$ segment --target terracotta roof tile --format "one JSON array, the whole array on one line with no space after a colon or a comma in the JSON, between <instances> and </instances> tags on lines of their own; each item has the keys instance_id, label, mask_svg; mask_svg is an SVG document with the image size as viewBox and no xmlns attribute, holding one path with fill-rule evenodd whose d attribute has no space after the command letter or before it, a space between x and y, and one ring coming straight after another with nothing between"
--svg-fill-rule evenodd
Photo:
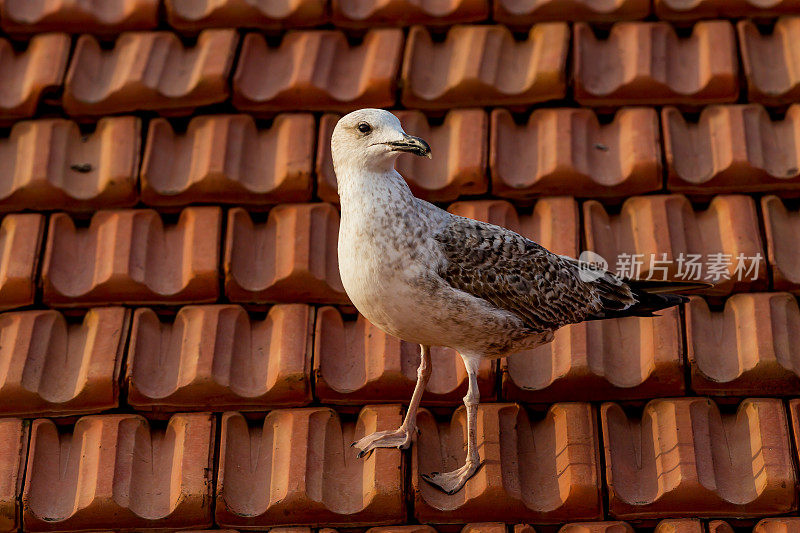
<instances>
[{"instance_id":1,"label":"terracotta roof tile","mask_svg":"<svg viewBox=\"0 0 800 533\"><path fill-rule=\"evenodd\" d=\"M746 396L800 395L800 367L795 367L800 351L800 311L796 300L789 293L748 293L734 295L725 302L724 311L711 311L703 298L693 297L690 305L686 306L687 350L691 371L692 387L698 394Z\"/></svg>"},{"instance_id":2,"label":"terracotta roof tile","mask_svg":"<svg viewBox=\"0 0 800 533\"><path fill-rule=\"evenodd\" d=\"M738 18L747 17L770 18L786 14L796 13L800 7L800 0L693 0L688 2L684 0L655 0L655 12L659 19L681 21L714 18Z\"/></svg>"},{"instance_id":3,"label":"terracotta roof tile","mask_svg":"<svg viewBox=\"0 0 800 533\"><path fill-rule=\"evenodd\" d=\"M432 160L421 158L402 157L397 160L396 168L404 177L415 195L432 202L452 201L461 196L482 194L488 191L489 181L486 173L488 136L488 116L482 109L456 109L448 112L440 125L431 124L420 110L394 111L401 122L406 133L424 138L431 146L434 156ZM317 194L324 201L339 203L336 180L331 158L330 139L339 116L327 114L321 118L317 151L316 168L317 180Z\"/></svg>"},{"instance_id":4,"label":"terracotta roof tile","mask_svg":"<svg viewBox=\"0 0 800 533\"><path fill-rule=\"evenodd\" d=\"M223 527L258 529L281 525L323 524L353 527L364 524L378 525L402 522L405 518L400 449L378 448L365 459L358 459L350 443L373 431L395 429L401 422L401 409L398 405L364 406L356 420L340 417L330 408L320 407L271 411L262 422L248 423L240 413L231 412L223 414L217 483L216 522Z\"/></svg>"},{"instance_id":5,"label":"terracotta roof tile","mask_svg":"<svg viewBox=\"0 0 800 533\"><path fill-rule=\"evenodd\" d=\"M314 26L325 22L327 18L325 11L326 0L261 1L245 0L165 0L167 20L170 25L180 30L195 31L213 27L251 27L275 30L294 27Z\"/></svg>"},{"instance_id":6,"label":"terracotta roof tile","mask_svg":"<svg viewBox=\"0 0 800 533\"><path fill-rule=\"evenodd\" d=\"M744 70L747 80L748 96L749 100L767 105L780 105L800 101L800 77L798 70L800 59L797 43L800 38L800 17L780 18L775 24L772 33L763 35L753 22L748 20L741 20L737 26Z\"/></svg>"},{"instance_id":7,"label":"terracotta roof tile","mask_svg":"<svg viewBox=\"0 0 800 533\"><path fill-rule=\"evenodd\" d=\"M149 427L147 419L132 414L91 415L80 419L70 431L59 430L52 421L45 419L34 420L31 429L30 451L23 495L25 531L95 530L113 524L115 528L180 528L210 526L214 429L212 416L208 414L175 414L163 429Z\"/></svg>"},{"instance_id":8,"label":"terracotta roof tile","mask_svg":"<svg viewBox=\"0 0 800 533\"><path fill-rule=\"evenodd\" d=\"M538 109L531 114L526 124L517 125L508 110L497 109L492 112L491 127L490 167L492 176L492 191L496 196L511 198L527 198L551 194L563 194L581 197L619 197L659 190L662 186L660 140L657 114L654 110L645 108L626 108L618 111L612 123L602 126L591 109Z\"/></svg>"},{"instance_id":9,"label":"terracotta roof tile","mask_svg":"<svg viewBox=\"0 0 800 533\"><path fill-rule=\"evenodd\" d=\"M150 122L141 172L143 201L149 205L162 206L174 206L192 203L229 203L243 205L258 205L311 200L312 191L313 149L316 134L314 117L306 114L283 114L277 116L269 128L259 129L250 115L213 115L196 117L191 120L186 133L176 133L166 119L158 118Z\"/></svg>"},{"instance_id":10,"label":"terracotta roof tile","mask_svg":"<svg viewBox=\"0 0 800 533\"><path fill-rule=\"evenodd\" d=\"M753 529L753 533L795 533L800 530L800 517L780 517L778 518L766 518L759 521Z\"/></svg>"},{"instance_id":11,"label":"terracotta roof tile","mask_svg":"<svg viewBox=\"0 0 800 533\"><path fill-rule=\"evenodd\" d=\"M506 27L497 25L459 25L449 28L444 42L433 41L428 31L420 26L411 27L402 68L403 103L407 108L446 109L457 106L524 105L564 98L566 94L566 61L569 39L569 27L564 23L543 23L531 27L526 40L518 42Z\"/></svg>"},{"instance_id":12,"label":"terracotta roof tile","mask_svg":"<svg viewBox=\"0 0 800 533\"><path fill-rule=\"evenodd\" d=\"M575 522L571 524L565 524L559 529L558 533L632 533L635 531L628 522L622 522L609 521L605 522ZM702 522L695 518L675 518L663 520L657 523L655 528L653 529L654 533L704 533L705 529Z\"/></svg>"},{"instance_id":13,"label":"terracotta roof tile","mask_svg":"<svg viewBox=\"0 0 800 533\"><path fill-rule=\"evenodd\" d=\"M14 418L1 418L0 423L0 531L7 532L18 531L21 525L19 500L28 447L29 422Z\"/></svg>"},{"instance_id":14,"label":"terracotta roof tile","mask_svg":"<svg viewBox=\"0 0 800 533\"><path fill-rule=\"evenodd\" d=\"M379 526L368 529L366 533L438 533L433 527L426 525L391 525L389 526ZM505 533L505 525L503 525L503 531L499 533ZM328 530L332 532L336 530Z\"/></svg>"},{"instance_id":15,"label":"terracotta roof tile","mask_svg":"<svg viewBox=\"0 0 800 533\"><path fill-rule=\"evenodd\" d=\"M664 22L623 22L613 25L608 39L598 39L589 25L582 23L575 24L574 53L574 98L583 105L610 106L637 104L680 104L696 106L704 104L734 102L738 96L738 66L733 26L728 21L709 21L696 23L689 38L679 37L672 26Z\"/></svg>"},{"instance_id":16,"label":"terracotta roof tile","mask_svg":"<svg viewBox=\"0 0 800 533\"><path fill-rule=\"evenodd\" d=\"M419 346L398 339L377 328L360 315L355 319L343 317L334 307L322 307L317 313L314 340L314 359L315 395L321 402L330 403L363 405L367 402L407 402L414 390L419 362ZM452 348L434 347L431 351L433 371L423 398L423 405L459 405L467 391L467 375L460 357ZM480 365L478 377L481 398L488 399L495 397L495 363L485 359Z\"/></svg>"},{"instance_id":17,"label":"terracotta roof tile","mask_svg":"<svg viewBox=\"0 0 800 533\"><path fill-rule=\"evenodd\" d=\"M506 525L501 522L485 522L481 523L475 523L467 524L461 529L461 533L506 533ZM515 525L515 528L519 526L521 525Z\"/></svg>"},{"instance_id":18,"label":"terracotta roof tile","mask_svg":"<svg viewBox=\"0 0 800 533\"><path fill-rule=\"evenodd\" d=\"M602 517L599 483L598 441L593 408L589 404L565 403L552 405L543 418L531 416L518 404L481 404L478 409L478 449L481 456L482 466L461 491L449 496L421 479L421 473L448 471L463 464L466 433L466 414L463 406L454 412L452 420L436 421L428 411L421 410L418 417L419 437L412 449L412 474L415 516L420 522L439 523L467 522L479 520L532 521L539 523L558 523L568 520L597 519Z\"/></svg>"},{"instance_id":19,"label":"terracotta roof tile","mask_svg":"<svg viewBox=\"0 0 800 533\"><path fill-rule=\"evenodd\" d=\"M122 307L90 308L81 322L70 323L56 310L38 310L3 313L0 317L0 336L3 340L0 350L0 363L5 370L0 387L0 413L7 415L59 416L97 412L118 406L120 366L127 339L130 314Z\"/></svg>"},{"instance_id":20,"label":"terracotta roof tile","mask_svg":"<svg viewBox=\"0 0 800 533\"><path fill-rule=\"evenodd\" d=\"M665 157L668 169L668 187L670 191L698 195L708 195L729 192L796 191L800 188L800 105L791 106L784 119L773 121L761 104L710 106L703 109L698 122L688 122L675 107L662 109L662 119Z\"/></svg>"},{"instance_id":21,"label":"terracotta roof tile","mask_svg":"<svg viewBox=\"0 0 800 533\"><path fill-rule=\"evenodd\" d=\"M9 136L0 140L0 210L9 211L30 209L39 210L90 210L102 207L126 207L135 204L138 196L136 182L139 165L141 127L139 119L132 117L108 117L100 119L92 133L84 135L76 123L63 119L47 119L17 122L12 128Z\"/></svg>"},{"instance_id":22,"label":"terracotta roof tile","mask_svg":"<svg viewBox=\"0 0 800 533\"><path fill-rule=\"evenodd\" d=\"M558 330L552 343L519 353L501 361L503 399L525 402L590 401L618 399L640 399L684 394L684 386L682 358L683 349L681 321L677 307L662 312L655 318L625 318L571 325Z\"/></svg>"},{"instance_id":23,"label":"terracotta roof tile","mask_svg":"<svg viewBox=\"0 0 800 533\"><path fill-rule=\"evenodd\" d=\"M3 217L0 226L0 264L5 265L0 271L0 311L33 304L35 297L35 289L37 268L39 263L41 243L44 230L44 216L37 214L8 214Z\"/></svg>"},{"instance_id":24,"label":"terracotta roof tile","mask_svg":"<svg viewBox=\"0 0 800 533\"><path fill-rule=\"evenodd\" d=\"M71 44L69 35L57 33L33 35L23 52L16 51L8 40L0 38L0 120L11 120L33 116L45 91L62 87L63 80Z\"/></svg>"},{"instance_id":25,"label":"terracotta roof tile","mask_svg":"<svg viewBox=\"0 0 800 533\"><path fill-rule=\"evenodd\" d=\"M618 521L604 521L602 522L579 522L566 524L560 528L558 533L634 533L634 530L629 523Z\"/></svg>"},{"instance_id":26,"label":"terracotta roof tile","mask_svg":"<svg viewBox=\"0 0 800 533\"><path fill-rule=\"evenodd\" d=\"M125 376L129 404L138 409L163 411L247 409L262 409L285 405L303 405L311 401L311 339L313 323L313 309L300 303L272 306L265 319L253 319L238 305L189 306L181 308L171 322L161 320L152 309L140 308L135 310Z\"/></svg>"},{"instance_id":27,"label":"terracotta roof tile","mask_svg":"<svg viewBox=\"0 0 800 533\"><path fill-rule=\"evenodd\" d=\"M764 290L767 286L766 262L760 234L755 204L752 198L744 195L722 195L714 197L707 210L694 210L686 198L679 195L655 195L628 198L623 204L621 215L609 215L597 201L586 201L583 206L586 248L599 254L609 262L609 267L626 275L645 279L652 274L652 279L667 279L701 280L714 283L714 287L705 291L707 295L723 296L733 292Z\"/></svg>"},{"instance_id":28,"label":"terracotta roof tile","mask_svg":"<svg viewBox=\"0 0 800 533\"><path fill-rule=\"evenodd\" d=\"M612 22L623 20L632 20L644 18L650 14L651 9L649 0L614 0L603 2L595 0L496 0L494 4L494 21L514 27L520 27L528 24L545 21L561 21L565 20L574 21Z\"/></svg>"},{"instance_id":29,"label":"terracotta roof tile","mask_svg":"<svg viewBox=\"0 0 800 533\"><path fill-rule=\"evenodd\" d=\"M705 529L703 523L698 519L685 518L681 519L669 519L661 520L657 525L653 533L704 533Z\"/></svg>"},{"instance_id":30,"label":"terracotta roof tile","mask_svg":"<svg viewBox=\"0 0 800 533\"><path fill-rule=\"evenodd\" d=\"M43 297L48 305L73 307L89 304L116 303L189 303L214 301L218 294L218 272L221 213L220 207L194 207L183 210L176 224L165 224L156 212L148 209L109 211L99 211L93 215L88 228L75 226L75 222L63 212L51 215L42 275Z\"/></svg>"},{"instance_id":31,"label":"terracotta roof tile","mask_svg":"<svg viewBox=\"0 0 800 533\"><path fill-rule=\"evenodd\" d=\"M800 226L800 211L794 208L789 208L776 196L766 196L761 199L761 209L764 221L764 226L766 238L766 253L772 277L772 289L777 290L787 290L800 294L800 251L797 244Z\"/></svg>"},{"instance_id":32,"label":"terracotta roof tile","mask_svg":"<svg viewBox=\"0 0 800 533\"><path fill-rule=\"evenodd\" d=\"M429 26L448 26L453 24L475 22L487 19L489 15L489 0L483 0L395 0L379 0L372 2L364 2L360 0L332 0L331 6L333 23L337 26L348 28L366 28L383 25L394 26L406 26L416 24L423 24Z\"/></svg>"},{"instance_id":33,"label":"terracotta roof tile","mask_svg":"<svg viewBox=\"0 0 800 533\"><path fill-rule=\"evenodd\" d=\"M339 274L337 250L339 214L331 204L314 203L310 204L283 204L271 209L266 222L255 220L242 208L232 208L228 213L224 260L225 292L230 300L236 302L293 302L348 303Z\"/></svg>"},{"instance_id":34,"label":"terracotta roof tile","mask_svg":"<svg viewBox=\"0 0 800 533\"><path fill-rule=\"evenodd\" d=\"M734 533L733 528L726 522L722 520L710 520L708 523L708 529L709 533Z\"/></svg>"},{"instance_id":35,"label":"terracotta roof tile","mask_svg":"<svg viewBox=\"0 0 800 533\"><path fill-rule=\"evenodd\" d=\"M12 34L36 34L44 32L61 31L69 33L81 32L97 34L115 34L122 31L152 29L158 25L158 0L105 0L101 2L74 0L58 0L43 2L32 2L28 0L4 0L0 5L0 25L5 32Z\"/></svg>"},{"instance_id":36,"label":"terracotta roof tile","mask_svg":"<svg viewBox=\"0 0 800 533\"><path fill-rule=\"evenodd\" d=\"M129 112L139 110L160 110L176 113L188 113L196 107L224 101L228 95L228 76L234 56L238 35L233 29L207 30L200 33L195 45L187 47L171 32L123 32L117 39L112 50L103 50L94 36L82 35L78 39L66 78L63 99L64 110L70 115L89 116Z\"/></svg>"},{"instance_id":37,"label":"terracotta roof tile","mask_svg":"<svg viewBox=\"0 0 800 533\"><path fill-rule=\"evenodd\" d=\"M396 79L404 37L400 29L375 29L367 32L360 44L350 45L342 32L333 30L293 31L286 33L278 47L269 46L262 34L250 33L245 36L233 81L233 103L238 109L249 112L268 113L290 110L345 111L362 107L386 107L394 104Z\"/></svg>"},{"instance_id":38,"label":"terracotta roof tile","mask_svg":"<svg viewBox=\"0 0 800 533\"><path fill-rule=\"evenodd\" d=\"M721 413L715 403L705 397L651 400L645 407L641 416L630 416L617 404L605 403L601 409L610 515L625 519L670 516L754 516L789 512L797 508L794 473L786 417L781 401L772 399L749 399L742 402L735 413Z\"/></svg>"}]
</instances>

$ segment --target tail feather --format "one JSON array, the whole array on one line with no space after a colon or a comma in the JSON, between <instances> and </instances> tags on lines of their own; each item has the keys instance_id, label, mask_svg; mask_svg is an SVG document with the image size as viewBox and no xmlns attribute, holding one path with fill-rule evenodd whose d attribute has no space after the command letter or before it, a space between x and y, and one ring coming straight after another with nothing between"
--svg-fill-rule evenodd
<instances>
[{"instance_id":1,"label":"tail feather","mask_svg":"<svg viewBox=\"0 0 800 533\"><path fill-rule=\"evenodd\" d=\"M598 320L631 316L640 317L653 317L655 312L659 311L688 302L689 297L679 293L689 293L708 288L713 285L701 282L642 280L631 280L625 279L614 289L612 284L602 279L599 287L604 310L596 314L585 318L588 320ZM624 291L630 298L620 298Z\"/></svg>"}]
</instances>

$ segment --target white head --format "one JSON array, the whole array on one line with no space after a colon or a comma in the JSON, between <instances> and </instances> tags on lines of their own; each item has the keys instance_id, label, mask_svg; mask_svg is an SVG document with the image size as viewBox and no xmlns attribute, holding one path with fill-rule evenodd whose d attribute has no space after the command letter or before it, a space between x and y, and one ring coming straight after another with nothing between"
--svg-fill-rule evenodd
<instances>
[{"instance_id":1,"label":"white head","mask_svg":"<svg viewBox=\"0 0 800 533\"><path fill-rule=\"evenodd\" d=\"M387 172L394 168L395 160L400 153L407 152L420 156L431 157L430 146L423 140L405 133L398 118L386 110L366 108L352 112L339 119L332 135L331 144L333 163L338 176L342 168L354 168L381 173Z\"/></svg>"}]
</instances>

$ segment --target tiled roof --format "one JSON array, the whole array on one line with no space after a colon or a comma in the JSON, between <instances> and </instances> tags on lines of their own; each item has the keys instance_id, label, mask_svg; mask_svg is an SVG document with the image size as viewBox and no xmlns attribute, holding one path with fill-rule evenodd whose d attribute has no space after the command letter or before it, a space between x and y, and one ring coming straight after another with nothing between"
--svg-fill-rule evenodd
<instances>
[{"instance_id":1,"label":"tiled roof","mask_svg":"<svg viewBox=\"0 0 800 533\"><path fill-rule=\"evenodd\" d=\"M703 21L695 24L688 37L681 37L670 24L663 22L620 22L613 25L607 39L599 39L587 23L576 23L574 28L573 69L575 98L580 104L594 106L615 106L635 104L678 104L695 106L705 104L735 102L739 93L736 45L733 27L728 21Z\"/></svg>"},{"instance_id":2,"label":"tiled roof","mask_svg":"<svg viewBox=\"0 0 800 533\"><path fill-rule=\"evenodd\" d=\"M600 125L594 111L584 108L552 108L538 109L531 114L526 124L518 126L508 109L497 109L492 112L491 129L490 164L494 195L507 198L530 198L548 195L568 195L586 198L623 197L627 195L659 191L662 187L660 137L657 115L653 109L632 107L619 110L610 124Z\"/></svg>"},{"instance_id":3,"label":"tiled roof","mask_svg":"<svg viewBox=\"0 0 800 533\"><path fill-rule=\"evenodd\" d=\"M0 532L273 530L277 533L635 533L798 533L800 389L800 0L0 0ZM437 347L412 449L378 449L362 460L349 445L360 436L399 425L416 380L418 347L384 333L356 313L344 290L338 270L338 196L329 142L339 116L367 106L393 109L407 131L431 143L433 160L402 156L397 165L415 194L456 214L509 227L560 254L600 253L612 269L638 263L639 277L677 275L694 254L713 288L658 317L614 319L566 326L546 346L480 365L478 439L482 467L460 492L447 496L424 481L421 475L461 465L464 453L466 373L456 351Z\"/></svg>"},{"instance_id":4,"label":"tiled roof","mask_svg":"<svg viewBox=\"0 0 800 533\"><path fill-rule=\"evenodd\" d=\"M526 105L563 98L566 93L566 76L565 67L569 37L569 27L563 23L545 23L532 26L523 41L516 41L508 28L498 25L457 25L450 28L443 42L434 41L429 31L418 25L410 29L403 64L401 80L403 88L401 101L405 107L427 109L447 109L451 107L498 105Z\"/></svg>"},{"instance_id":5,"label":"tiled roof","mask_svg":"<svg viewBox=\"0 0 800 533\"><path fill-rule=\"evenodd\" d=\"M797 510L796 478L785 408L779 399L745 399L736 407L723 413L715 402L702 396L652 400L636 414L626 413L618 403L604 403L600 411L605 451L606 482L609 489L609 514L620 519L655 518L674 515L709 517L733 515L743 517L786 513Z\"/></svg>"}]
</instances>

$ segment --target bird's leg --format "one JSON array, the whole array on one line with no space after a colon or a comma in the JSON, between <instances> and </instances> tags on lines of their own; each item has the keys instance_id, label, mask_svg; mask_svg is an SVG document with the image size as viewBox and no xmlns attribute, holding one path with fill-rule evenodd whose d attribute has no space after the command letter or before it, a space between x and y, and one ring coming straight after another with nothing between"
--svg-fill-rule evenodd
<instances>
[{"instance_id":1,"label":"bird's leg","mask_svg":"<svg viewBox=\"0 0 800 533\"><path fill-rule=\"evenodd\" d=\"M477 381L477 371L480 360L475 358L467 358L463 358L468 375L469 383L467 395L463 399L465 405L467 417L467 455L465 464L460 468L450 472L442 473L434 472L430 474L422 474L423 479L429 483L439 488L448 494L453 494L459 491L476 472L480 465L480 458L477 448L477 411L480 398Z\"/></svg>"},{"instance_id":2,"label":"bird's leg","mask_svg":"<svg viewBox=\"0 0 800 533\"><path fill-rule=\"evenodd\" d=\"M430 346L420 345L420 363L417 373L417 381L406 415L402 424L398 429L376 432L361 439L351 445L359 450L358 457L363 457L377 447L407 449L411 443L413 431L416 431L416 415L425 389L431 374Z\"/></svg>"}]
</instances>

